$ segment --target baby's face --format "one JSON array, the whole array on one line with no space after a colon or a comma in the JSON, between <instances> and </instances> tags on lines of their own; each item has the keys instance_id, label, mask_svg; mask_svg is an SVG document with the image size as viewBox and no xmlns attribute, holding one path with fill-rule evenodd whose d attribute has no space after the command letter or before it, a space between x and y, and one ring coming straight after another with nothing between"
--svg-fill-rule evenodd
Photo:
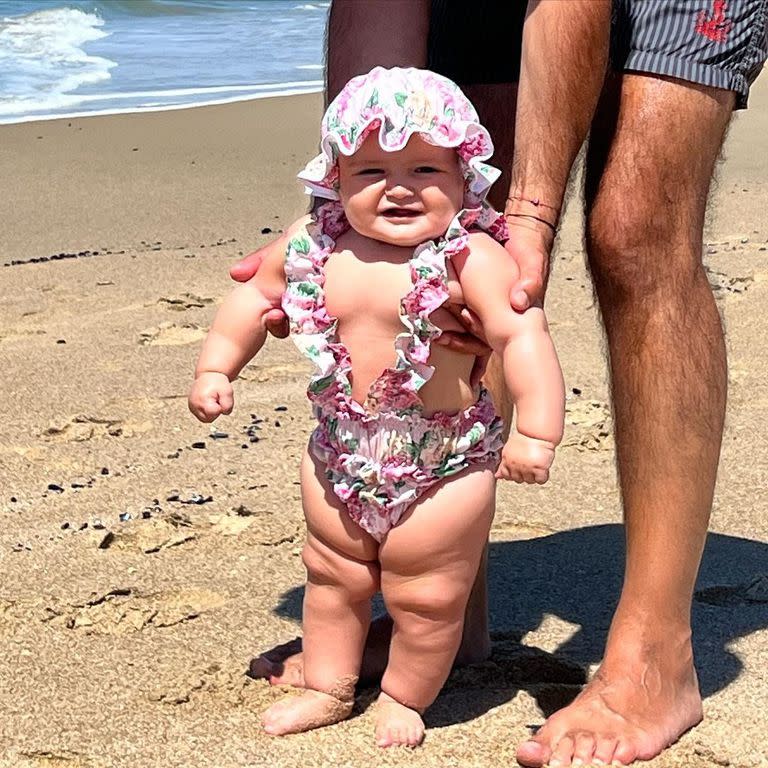
<instances>
[{"instance_id":1,"label":"baby's face","mask_svg":"<svg viewBox=\"0 0 768 768\"><path fill-rule=\"evenodd\" d=\"M464 182L457 153L454 149L433 146L414 135L402 150L388 153L379 146L377 135L372 133L353 156L339 156L339 193L348 220L352 228L364 236L398 246L414 246L444 234L451 220L461 208L464 195Z\"/></svg>"}]
</instances>

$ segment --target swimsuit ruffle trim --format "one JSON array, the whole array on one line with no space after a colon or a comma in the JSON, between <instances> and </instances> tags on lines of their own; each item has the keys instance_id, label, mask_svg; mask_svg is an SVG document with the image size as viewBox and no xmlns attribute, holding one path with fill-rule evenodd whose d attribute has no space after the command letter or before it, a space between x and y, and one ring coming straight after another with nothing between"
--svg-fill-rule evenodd
<instances>
[{"instance_id":1,"label":"swimsuit ruffle trim","mask_svg":"<svg viewBox=\"0 0 768 768\"><path fill-rule=\"evenodd\" d=\"M349 227L340 202L332 201L319 207L308 226L297 233L288 243L285 265L287 285L283 300L283 308L289 320L291 334L299 350L315 364L316 370L309 385L308 396L316 408L326 413L355 413L359 416L375 416L380 412L405 414L420 413L424 407L417 391L433 376L434 368L428 364L431 342L442 332L430 319L431 314L449 298L446 260L468 249L469 227L479 227L502 243L508 237L504 217L483 201L477 208L461 210L451 222L444 237L418 245L409 263L413 287L401 300L399 314L405 329L395 340L396 362L394 367L386 369L371 385L364 405L352 398L350 355L337 338L337 322L326 310L324 286L326 262L335 248L336 239Z\"/></svg>"}]
</instances>

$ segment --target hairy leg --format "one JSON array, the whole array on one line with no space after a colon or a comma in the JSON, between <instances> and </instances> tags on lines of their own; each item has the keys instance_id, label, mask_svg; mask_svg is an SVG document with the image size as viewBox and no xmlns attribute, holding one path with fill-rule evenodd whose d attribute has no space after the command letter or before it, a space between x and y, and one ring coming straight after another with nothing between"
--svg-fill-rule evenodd
<instances>
[{"instance_id":1,"label":"hairy leg","mask_svg":"<svg viewBox=\"0 0 768 768\"><path fill-rule=\"evenodd\" d=\"M381 587L385 602L394 622L388 665L382 679L375 740L381 746L404 744L415 747L423 738L423 725L420 715L436 698L449 673L461 640L464 614L493 517L495 485L493 470L486 465L472 468L435 486L409 509L400 524L391 530L380 546Z\"/></svg>"},{"instance_id":2,"label":"hairy leg","mask_svg":"<svg viewBox=\"0 0 768 768\"><path fill-rule=\"evenodd\" d=\"M490 162L502 170L502 175L489 192L489 200L496 210L503 211L510 184L512 163L514 148L514 132L517 96L517 83L493 84L463 85L463 90L476 107L481 121L490 131L494 144L494 154ZM483 380L493 398L497 410L505 425L505 439L509 431L513 415L513 404L504 382L502 367L498 355L493 354L490 359ZM478 590L483 590L487 580L485 562L478 572ZM470 608L474 608L474 604L470 601ZM477 642L479 632L475 636Z\"/></svg>"},{"instance_id":3,"label":"hairy leg","mask_svg":"<svg viewBox=\"0 0 768 768\"><path fill-rule=\"evenodd\" d=\"M347 717L352 709L355 684L359 676L360 664L371 615L371 599L379 587L378 544L352 521L342 503L333 495L316 461L307 452L301 465L302 498L308 531L302 558L308 572L303 611L304 653L304 683L307 690L300 696L290 697L272 706L263 716L264 730L273 735L282 735L327 725Z\"/></svg>"},{"instance_id":4,"label":"hairy leg","mask_svg":"<svg viewBox=\"0 0 768 768\"><path fill-rule=\"evenodd\" d=\"M398 66L425 67L427 59L427 47L431 0L333 0L330 10L327 37L327 78L326 97L328 101L332 100L352 76L367 72L375 66L391 67Z\"/></svg>"},{"instance_id":5,"label":"hairy leg","mask_svg":"<svg viewBox=\"0 0 768 768\"><path fill-rule=\"evenodd\" d=\"M723 426L726 391L726 356L720 320L701 260L703 227L708 188L733 107L733 93L655 77L626 74L607 88L592 131L587 173L588 257L606 332L614 408L618 471L625 516L627 555L624 584L600 670L572 705L551 716L535 737L518 748L518 760L526 766L586 764L596 761L625 763L654 757L702 718L701 701L693 664L690 622L691 599L710 515Z\"/></svg>"}]
</instances>

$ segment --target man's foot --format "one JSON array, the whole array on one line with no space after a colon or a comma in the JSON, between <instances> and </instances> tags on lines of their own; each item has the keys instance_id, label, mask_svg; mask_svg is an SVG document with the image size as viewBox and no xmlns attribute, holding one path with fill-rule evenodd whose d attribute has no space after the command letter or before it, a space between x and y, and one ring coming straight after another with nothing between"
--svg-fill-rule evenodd
<instances>
[{"instance_id":1,"label":"man's foot","mask_svg":"<svg viewBox=\"0 0 768 768\"><path fill-rule=\"evenodd\" d=\"M423 741L425 728L420 714L416 711L405 706L382 691L376 705L377 711L376 716L375 739L377 746L381 747L400 746L416 747Z\"/></svg>"},{"instance_id":2,"label":"man's foot","mask_svg":"<svg viewBox=\"0 0 768 768\"><path fill-rule=\"evenodd\" d=\"M251 660L249 667L249 676L255 679L267 679L271 685L288 685L300 688L304 687L302 644L301 638L297 638L277 646ZM392 627L392 622L389 616L382 616L372 622L368 634L361 667L360 682L364 684L377 683L381 678L387 665ZM478 633L476 637L468 635L471 628L467 627L466 633L456 659L456 666L466 666L484 661L490 656L490 640L487 633Z\"/></svg>"},{"instance_id":3,"label":"man's foot","mask_svg":"<svg viewBox=\"0 0 768 768\"><path fill-rule=\"evenodd\" d=\"M286 643L277 646L251 660L249 667L249 676L255 679L266 679L272 685L288 685L299 688L304 688L304 676L302 646L302 639L297 637ZM360 682L365 684L379 682L387 665L392 627L392 623L388 615L372 621L367 637L360 672Z\"/></svg>"},{"instance_id":4,"label":"man's foot","mask_svg":"<svg viewBox=\"0 0 768 768\"><path fill-rule=\"evenodd\" d=\"M353 701L343 701L329 694L307 689L301 695L288 697L276 703L267 710L262 717L262 724L266 733L277 736L301 732L333 724L347 718L352 711Z\"/></svg>"},{"instance_id":5,"label":"man's foot","mask_svg":"<svg viewBox=\"0 0 768 768\"><path fill-rule=\"evenodd\" d=\"M608 652L605 660L593 679L570 705L553 714L532 738L519 746L516 757L519 763L531 768L606 764L617 763L625 766L636 760L650 760L703 719L702 704L695 672L690 641L686 639L683 649L671 643L631 656L625 648L610 659ZM622 648L618 642L611 647Z\"/></svg>"},{"instance_id":6,"label":"man's foot","mask_svg":"<svg viewBox=\"0 0 768 768\"><path fill-rule=\"evenodd\" d=\"M301 638L297 637L290 641L276 646L268 651L251 660L248 675L255 679L267 679L271 685L288 685L301 688L304 686L302 648Z\"/></svg>"}]
</instances>

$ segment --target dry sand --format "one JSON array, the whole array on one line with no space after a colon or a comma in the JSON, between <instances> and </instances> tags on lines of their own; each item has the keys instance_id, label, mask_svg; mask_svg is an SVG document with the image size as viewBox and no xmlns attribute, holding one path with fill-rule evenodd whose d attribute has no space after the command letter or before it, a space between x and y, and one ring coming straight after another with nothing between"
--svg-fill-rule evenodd
<instances>
[{"instance_id":1,"label":"dry sand","mask_svg":"<svg viewBox=\"0 0 768 768\"><path fill-rule=\"evenodd\" d=\"M227 269L240 255L264 243L302 211L304 201L293 174L315 148L319 95L163 113L64 120L0 127L0 564L0 765L17 767L284 766L483 766L513 764L514 746L547 714L574 695L586 672L598 661L621 578L622 538L600 330L583 262L577 203L573 204L560 240L548 309L570 392L567 433L550 484L541 490L502 486L490 553L494 656L487 664L454 673L428 717L429 737L420 750L381 752L372 745L371 690L362 696L351 721L318 732L274 740L259 732L259 713L284 692L244 676L252 655L298 633L303 574L299 554L303 538L296 465L311 423L304 391L308 368L290 343L273 341L236 384L236 412L216 423L217 438L188 414L185 399L199 342L229 284ZM734 120L707 227L706 259L727 328L731 368L729 412L712 528L694 607L697 663L705 696L706 721L652 764L656 766L767 765L765 731L768 702L768 587L768 538L764 527L768 508L768 218L768 75L753 95L753 109Z\"/></svg>"}]
</instances>

